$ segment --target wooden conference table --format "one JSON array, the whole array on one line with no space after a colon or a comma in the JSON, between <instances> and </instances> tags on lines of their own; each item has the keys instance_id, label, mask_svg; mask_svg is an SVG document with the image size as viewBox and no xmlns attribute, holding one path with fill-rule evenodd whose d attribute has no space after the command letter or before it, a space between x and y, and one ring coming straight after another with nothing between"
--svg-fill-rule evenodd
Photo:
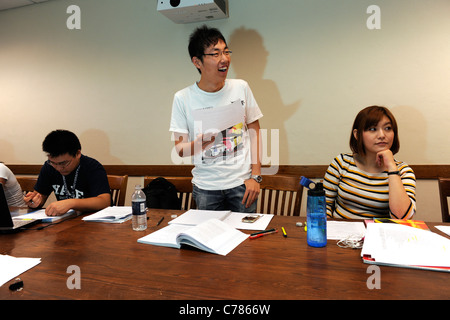
<instances>
[{"instance_id":1,"label":"wooden conference table","mask_svg":"<svg viewBox=\"0 0 450 320\"><path fill-rule=\"evenodd\" d=\"M368 289L367 282L372 273L368 272L368 265L362 262L359 249L338 248L336 241L329 240L325 248L311 248L306 243L306 232L295 224L305 218L274 216L268 228L285 228L288 237L284 238L281 232L252 240L247 239L226 256L217 255L195 250L167 248L137 243L137 239L167 225L174 213L180 214L184 211L154 210L149 211L148 230L139 232L133 231L129 220L121 225L82 221L80 216L41 230L29 230L14 234L0 235L0 253L18 257L42 258L40 264L19 276L24 281L24 290L14 293L8 289L13 280L0 287L0 300L17 299L135 299L198 300L209 299L267 300L330 299L450 299L450 273L390 267L381 267L381 289ZM73 265L80 267L81 289L68 289L67 280L73 274L67 272L68 267ZM155 226L161 217L165 217L161 225ZM437 231L432 224L427 224L432 231Z\"/></svg>"}]
</instances>

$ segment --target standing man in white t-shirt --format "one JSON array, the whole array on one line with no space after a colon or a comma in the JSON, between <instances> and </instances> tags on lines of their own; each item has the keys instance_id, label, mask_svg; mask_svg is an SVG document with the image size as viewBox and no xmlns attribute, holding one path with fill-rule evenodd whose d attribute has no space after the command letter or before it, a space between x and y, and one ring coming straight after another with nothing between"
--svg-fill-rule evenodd
<instances>
[{"instance_id":1,"label":"standing man in white t-shirt","mask_svg":"<svg viewBox=\"0 0 450 320\"><path fill-rule=\"evenodd\" d=\"M200 80L194 84L177 92L174 97L170 129L174 134L177 153L183 157L190 156L194 157L193 182L193 195L198 209L209 210L229 210L237 212L255 212L257 199L260 191L261 173L261 165L259 157L259 120L262 114L246 81L234 79L226 79L231 60L231 53L223 36L219 30L204 26L195 30L190 36L189 51L192 62L201 75ZM202 114L218 121L215 133L201 131L206 121L199 120ZM239 112L229 112L231 108Z\"/></svg>"}]
</instances>

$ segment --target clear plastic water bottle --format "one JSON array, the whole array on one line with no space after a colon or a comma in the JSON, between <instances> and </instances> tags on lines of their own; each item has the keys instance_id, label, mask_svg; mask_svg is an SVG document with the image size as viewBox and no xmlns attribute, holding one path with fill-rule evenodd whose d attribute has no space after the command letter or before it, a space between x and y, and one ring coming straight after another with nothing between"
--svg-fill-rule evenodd
<instances>
[{"instance_id":1,"label":"clear plastic water bottle","mask_svg":"<svg viewBox=\"0 0 450 320\"><path fill-rule=\"evenodd\" d=\"M146 202L146 197L143 191L141 185L136 185L134 193L132 195L132 227L134 231L141 231L147 229L147 225Z\"/></svg>"},{"instance_id":2,"label":"clear plastic water bottle","mask_svg":"<svg viewBox=\"0 0 450 320\"><path fill-rule=\"evenodd\" d=\"M327 227L326 204L325 192L323 188L323 184L320 182L318 182L313 189L308 190L307 207L307 242L309 246L316 247L322 247L326 246L327 242L327 233L326 229Z\"/></svg>"}]
</instances>

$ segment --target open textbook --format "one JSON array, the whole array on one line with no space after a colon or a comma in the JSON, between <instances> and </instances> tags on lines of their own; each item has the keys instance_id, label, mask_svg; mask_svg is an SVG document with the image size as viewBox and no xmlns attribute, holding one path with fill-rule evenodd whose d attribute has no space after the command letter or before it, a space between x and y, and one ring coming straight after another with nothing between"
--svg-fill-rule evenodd
<instances>
[{"instance_id":1,"label":"open textbook","mask_svg":"<svg viewBox=\"0 0 450 320\"><path fill-rule=\"evenodd\" d=\"M225 211L221 211L201 210L191 209L169 222L169 225L137 240L141 243L178 248L184 245L189 245L208 252L222 255L226 255L249 236L236 229L255 230L265 230L274 215L269 214L253 214ZM243 222L248 215L254 217L251 223Z\"/></svg>"},{"instance_id":2,"label":"open textbook","mask_svg":"<svg viewBox=\"0 0 450 320\"><path fill-rule=\"evenodd\" d=\"M372 223L367 225L364 243L361 254L364 263L410 268L425 269L430 270L450 272L450 239L446 238L428 230L420 229L398 224Z\"/></svg>"},{"instance_id":3,"label":"open textbook","mask_svg":"<svg viewBox=\"0 0 450 320\"><path fill-rule=\"evenodd\" d=\"M209 219L195 226L178 224L171 224L163 228L137 240L140 243L162 246L180 248L184 245L191 246L207 252L225 256L242 242L249 236L241 232L220 220L216 219Z\"/></svg>"}]
</instances>

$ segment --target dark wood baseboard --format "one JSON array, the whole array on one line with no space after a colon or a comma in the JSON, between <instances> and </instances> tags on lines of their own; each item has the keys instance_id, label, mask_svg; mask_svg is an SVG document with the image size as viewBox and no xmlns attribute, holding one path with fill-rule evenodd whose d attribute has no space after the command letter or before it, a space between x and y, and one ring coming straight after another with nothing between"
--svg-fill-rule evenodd
<instances>
[{"instance_id":1,"label":"dark wood baseboard","mask_svg":"<svg viewBox=\"0 0 450 320\"><path fill-rule=\"evenodd\" d=\"M147 176L187 176L191 175L192 165L104 165L106 172L111 175ZM303 176L310 178L319 178L323 177L328 165L280 165L277 174ZM440 177L450 178L450 165L433 165L410 165L414 171L417 179L436 179ZM15 175L38 175L42 165L15 164L6 164L12 171Z\"/></svg>"}]
</instances>

